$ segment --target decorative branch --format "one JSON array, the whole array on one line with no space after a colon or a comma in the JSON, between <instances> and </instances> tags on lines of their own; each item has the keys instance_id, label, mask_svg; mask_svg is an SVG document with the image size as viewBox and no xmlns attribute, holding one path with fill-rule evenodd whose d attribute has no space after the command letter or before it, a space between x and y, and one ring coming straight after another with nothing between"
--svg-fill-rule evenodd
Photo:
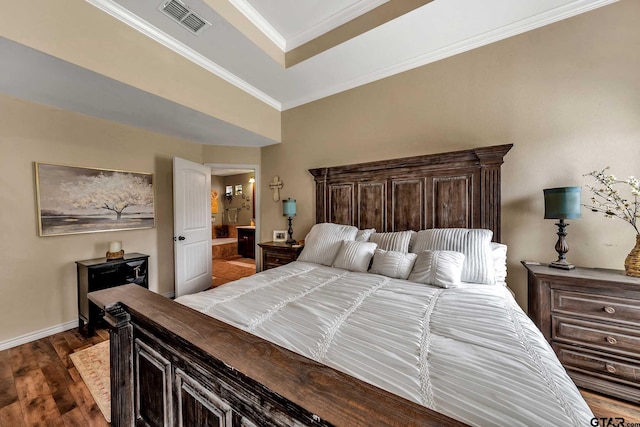
<instances>
[{"instance_id":1,"label":"decorative branch","mask_svg":"<svg viewBox=\"0 0 640 427\"><path fill-rule=\"evenodd\" d=\"M625 180L619 180L614 175L606 173L609 167L607 167L600 171L593 171L583 176L590 176L594 178L599 187L589 185L585 186L594 194L591 198L592 204L584 206L594 212L599 212L604 214L608 218L612 218L617 217L631 224L637 234L640 234L637 224L637 219L640 218L640 201L637 199L640 195L640 182L635 177L631 176ZM623 197L615 186L619 186L624 184L629 186L633 201Z\"/></svg>"}]
</instances>

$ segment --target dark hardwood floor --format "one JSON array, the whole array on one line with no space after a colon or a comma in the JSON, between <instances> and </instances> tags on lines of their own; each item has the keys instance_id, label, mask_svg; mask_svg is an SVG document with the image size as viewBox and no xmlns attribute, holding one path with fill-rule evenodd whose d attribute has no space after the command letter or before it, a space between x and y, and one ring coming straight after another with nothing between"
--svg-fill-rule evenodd
<instances>
[{"instance_id":1,"label":"dark hardwood floor","mask_svg":"<svg viewBox=\"0 0 640 427\"><path fill-rule=\"evenodd\" d=\"M94 337L86 338L76 328L0 352L0 427L33 426L109 426L70 359L69 354L108 339L108 331L99 329Z\"/></svg>"},{"instance_id":2,"label":"dark hardwood floor","mask_svg":"<svg viewBox=\"0 0 640 427\"><path fill-rule=\"evenodd\" d=\"M69 358L69 354L108 339L108 331L99 328L94 337L88 338L79 333L76 328L49 337L0 352L0 427L35 426L108 426L93 398ZM626 402L612 399L587 391L581 391L597 418L624 418L626 423L640 423L640 406Z\"/></svg>"}]
</instances>

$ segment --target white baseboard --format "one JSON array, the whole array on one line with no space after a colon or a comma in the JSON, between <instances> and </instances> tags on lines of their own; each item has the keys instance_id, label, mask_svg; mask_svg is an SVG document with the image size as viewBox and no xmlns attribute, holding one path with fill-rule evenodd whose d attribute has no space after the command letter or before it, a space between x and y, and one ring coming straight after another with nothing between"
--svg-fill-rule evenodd
<instances>
[{"instance_id":1,"label":"white baseboard","mask_svg":"<svg viewBox=\"0 0 640 427\"><path fill-rule=\"evenodd\" d=\"M173 299L175 298L175 292L169 292L162 295L166 297L166 298Z\"/></svg>"},{"instance_id":2,"label":"white baseboard","mask_svg":"<svg viewBox=\"0 0 640 427\"><path fill-rule=\"evenodd\" d=\"M0 342L0 351L15 347L24 344L61 332L78 327L78 319L72 321L57 325L37 331L11 339Z\"/></svg>"}]
</instances>

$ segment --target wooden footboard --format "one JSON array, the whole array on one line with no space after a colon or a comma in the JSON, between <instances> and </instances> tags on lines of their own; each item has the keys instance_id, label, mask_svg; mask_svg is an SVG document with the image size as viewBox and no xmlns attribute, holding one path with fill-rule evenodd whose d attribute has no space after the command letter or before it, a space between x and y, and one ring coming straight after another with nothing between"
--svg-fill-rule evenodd
<instances>
[{"instance_id":1,"label":"wooden footboard","mask_svg":"<svg viewBox=\"0 0 640 427\"><path fill-rule=\"evenodd\" d=\"M89 294L91 302L105 309L105 317L110 327L112 415L112 426L148 425L153 426L327 426L459 426L464 424L285 349L135 285L126 285Z\"/></svg>"}]
</instances>

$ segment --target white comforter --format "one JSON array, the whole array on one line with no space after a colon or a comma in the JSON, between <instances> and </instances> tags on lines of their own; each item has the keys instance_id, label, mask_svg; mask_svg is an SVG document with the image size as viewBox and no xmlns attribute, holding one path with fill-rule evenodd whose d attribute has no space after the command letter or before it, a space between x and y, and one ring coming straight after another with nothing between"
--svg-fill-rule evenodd
<instances>
[{"instance_id":1,"label":"white comforter","mask_svg":"<svg viewBox=\"0 0 640 427\"><path fill-rule=\"evenodd\" d=\"M302 262L295 262L202 293L180 297L177 301L310 358L454 418L473 425L587 426L593 415L541 334L516 303L506 288L501 286L468 285L461 288L443 289L367 273L358 273Z\"/></svg>"}]
</instances>

